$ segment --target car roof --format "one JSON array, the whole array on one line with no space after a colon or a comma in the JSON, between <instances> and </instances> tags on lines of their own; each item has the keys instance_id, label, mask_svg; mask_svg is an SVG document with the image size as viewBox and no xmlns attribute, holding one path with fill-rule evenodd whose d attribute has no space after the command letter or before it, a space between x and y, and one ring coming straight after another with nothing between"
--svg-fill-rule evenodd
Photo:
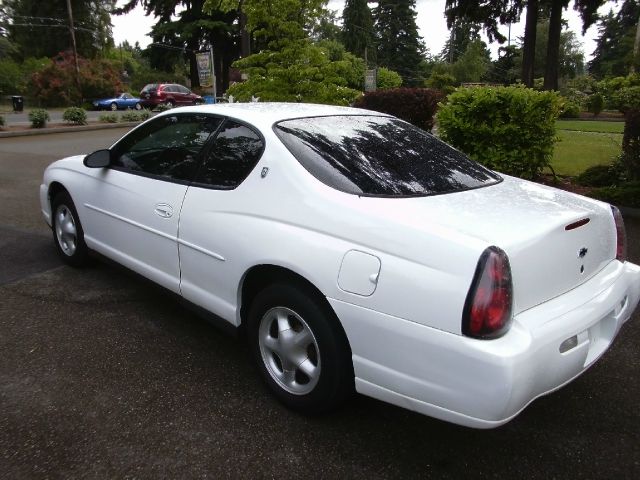
<instances>
[{"instance_id":1,"label":"car roof","mask_svg":"<svg viewBox=\"0 0 640 480\"><path fill-rule=\"evenodd\" d=\"M237 119L264 126L270 126L279 121L304 117L343 115L367 115L390 116L382 113L361 109L328 105L301 103L259 102L251 102L247 103L226 103L208 104L190 107L184 107L164 112L166 114L179 111L183 112L208 113L232 117Z\"/></svg>"}]
</instances>

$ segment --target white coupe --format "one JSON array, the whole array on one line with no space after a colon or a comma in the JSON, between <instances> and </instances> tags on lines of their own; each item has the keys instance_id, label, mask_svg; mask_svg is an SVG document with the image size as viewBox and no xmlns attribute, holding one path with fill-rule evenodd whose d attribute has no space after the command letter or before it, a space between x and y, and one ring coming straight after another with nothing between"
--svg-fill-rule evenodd
<instances>
[{"instance_id":1,"label":"white coupe","mask_svg":"<svg viewBox=\"0 0 640 480\"><path fill-rule=\"evenodd\" d=\"M316 105L253 103L187 107L164 112L137 127L108 149L60 160L47 167L40 190L42 213L50 226L60 255L69 265L82 266L91 250L116 261L168 289L228 327L244 329L262 377L281 402L303 412L319 412L334 407L355 391L437 418L471 427L492 428L509 421L536 398L559 388L580 375L607 350L640 301L640 267L625 261L625 231L619 211L607 204L490 171L424 131L391 116L363 110Z\"/></svg>"}]
</instances>

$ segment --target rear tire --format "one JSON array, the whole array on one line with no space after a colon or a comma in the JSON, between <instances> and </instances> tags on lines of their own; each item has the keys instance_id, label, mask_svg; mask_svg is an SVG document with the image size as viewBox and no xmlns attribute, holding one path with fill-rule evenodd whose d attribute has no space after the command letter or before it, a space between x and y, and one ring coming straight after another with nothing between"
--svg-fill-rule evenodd
<instances>
[{"instance_id":1,"label":"rear tire","mask_svg":"<svg viewBox=\"0 0 640 480\"><path fill-rule=\"evenodd\" d=\"M74 204L71 198L67 192L61 192L56 194L52 201L52 226L54 242L59 256L66 264L76 267L85 266L88 262L88 248L84 240L84 233Z\"/></svg>"},{"instance_id":2,"label":"rear tire","mask_svg":"<svg viewBox=\"0 0 640 480\"><path fill-rule=\"evenodd\" d=\"M261 376L269 388L281 402L290 408L308 414L317 414L334 408L345 401L354 391L354 376L350 348L339 321L331 309L309 289L283 283L269 286L257 294L251 305L248 316L248 337L253 357Z\"/></svg>"},{"instance_id":3,"label":"rear tire","mask_svg":"<svg viewBox=\"0 0 640 480\"><path fill-rule=\"evenodd\" d=\"M136 109L134 110L138 110L138 111L142 109L142 107L140 103L136 103L134 108Z\"/></svg>"},{"instance_id":4,"label":"rear tire","mask_svg":"<svg viewBox=\"0 0 640 480\"><path fill-rule=\"evenodd\" d=\"M111 102L110 109L112 111L117 111L118 109L118 107L116 103L114 101L112 104Z\"/></svg>"}]
</instances>

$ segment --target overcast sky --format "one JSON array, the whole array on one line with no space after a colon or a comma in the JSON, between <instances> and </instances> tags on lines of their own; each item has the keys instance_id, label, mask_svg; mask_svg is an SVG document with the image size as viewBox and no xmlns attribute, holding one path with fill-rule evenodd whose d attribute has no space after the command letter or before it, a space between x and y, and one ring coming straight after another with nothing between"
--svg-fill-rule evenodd
<instances>
[{"instance_id":1,"label":"overcast sky","mask_svg":"<svg viewBox=\"0 0 640 480\"><path fill-rule=\"evenodd\" d=\"M417 0L416 4L418 29L430 52L435 55L440 52L449 35L444 14L445 0ZM132 45L137 41L142 47L146 47L152 40L147 35L155 21L153 17L146 17L142 8L138 7L127 15L117 16L112 16L114 38L116 45L126 40ZM577 37L582 44L586 60L589 60L595 48L595 39L597 35L597 26L592 26L583 38L581 34L581 22L578 15L573 9L573 0L562 17L568 22L569 28L576 33ZM511 34L512 42L524 34L524 21L512 25ZM338 11L338 16L340 16L344 7L344 0L329 0L329 8ZM598 11L603 14L612 8L617 9L615 2L611 0ZM497 55L498 44L490 45L493 56ZM504 26L501 30L507 36L508 27ZM120 0L119 4L124 2Z\"/></svg>"}]
</instances>

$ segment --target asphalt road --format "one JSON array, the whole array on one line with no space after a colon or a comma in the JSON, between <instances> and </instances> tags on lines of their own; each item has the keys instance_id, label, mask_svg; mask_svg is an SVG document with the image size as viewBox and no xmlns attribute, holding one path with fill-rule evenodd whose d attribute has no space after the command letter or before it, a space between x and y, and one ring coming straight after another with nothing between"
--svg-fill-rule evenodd
<instances>
[{"instance_id":1,"label":"asphalt road","mask_svg":"<svg viewBox=\"0 0 640 480\"><path fill-rule=\"evenodd\" d=\"M107 131L0 139L0 367L0 477L12 479L57 478L501 478L640 479L640 353L640 316L637 312L608 353L590 371L560 391L535 401L515 420L496 430L482 431L458 427L360 396L338 412L318 417L302 417L283 408L261 385L242 340L228 337L172 301L162 290L118 268L100 262L79 271L59 264L49 232L40 217L37 193L43 167L57 157L106 147L123 132ZM640 263L640 220L627 219L630 259Z\"/></svg>"}]
</instances>

